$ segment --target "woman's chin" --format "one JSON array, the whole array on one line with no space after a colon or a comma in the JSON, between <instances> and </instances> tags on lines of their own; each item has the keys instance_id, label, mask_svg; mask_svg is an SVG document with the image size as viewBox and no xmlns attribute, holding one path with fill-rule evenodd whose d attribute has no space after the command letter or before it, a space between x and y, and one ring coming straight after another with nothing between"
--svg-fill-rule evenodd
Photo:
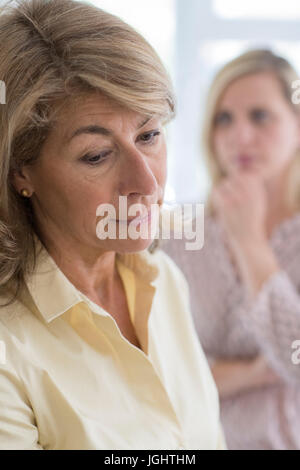
<instances>
[{"instance_id":1,"label":"woman's chin","mask_svg":"<svg viewBox=\"0 0 300 470\"><path fill-rule=\"evenodd\" d=\"M120 240L116 241L116 250L114 251L121 253L132 253L141 251L145 250L149 248L153 242L153 239L140 239L134 240L129 239L125 240Z\"/></svg>"}]
</instances>

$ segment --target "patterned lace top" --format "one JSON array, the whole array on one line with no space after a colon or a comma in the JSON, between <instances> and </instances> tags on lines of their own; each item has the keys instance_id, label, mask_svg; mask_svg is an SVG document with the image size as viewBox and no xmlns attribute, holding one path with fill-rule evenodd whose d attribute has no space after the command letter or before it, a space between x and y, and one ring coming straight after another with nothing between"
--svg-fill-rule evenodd
<instances>
[{"instance_id":1,"label":"patterned lace top","mask_svg":"<svg viewBox=\"0 0 300 470\"><path fill-rule=\"evenodd\" d=\"M293 342L300 339L300 213L284 222L273 232L270 242L279 263L281 270L266 281L257 297L250 302L236 270L231 261L224 239L224 232L216 220L208 217L205 222L205 236L204 247L198 251L185 251L185 240L164 241L161 246L174 260L184 273L190 286L191 304L196 328L203 348L209 360L220 359L249 359L261 354L266 358L269 364L282 378L282 384L269 385L241 392L232 397L221 400L221 418L227 443L229 449L300 449L300 365L293 364L292 355L295 351L292 347Z\"/></svg>"}]
</instances>

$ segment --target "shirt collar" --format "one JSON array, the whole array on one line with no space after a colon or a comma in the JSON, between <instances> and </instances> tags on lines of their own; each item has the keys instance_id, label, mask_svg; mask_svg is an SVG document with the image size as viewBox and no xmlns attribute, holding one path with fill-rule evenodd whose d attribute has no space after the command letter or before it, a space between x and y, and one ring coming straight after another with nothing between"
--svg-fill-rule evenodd
<instances>
[{"instance_id":1,"label":"shirt collar","mask_svg":"<svg viewBox=\"0 0 300 470\"><path fill-rule=\"evenodd\" d=\"M27 276L25 282L30 295L36 307L43 318L47 323L57 318L78 303L83 301L84 296L68 279L59 268L53 259L37 237L35 237L37 260L35 270L31 275ZM122 254L118 253L117 256L121 262L135 273L139 279L150 284L158 276L158 269L150 252L146 250L138 253L128 253Z\"/></svg>"}]
</instances>

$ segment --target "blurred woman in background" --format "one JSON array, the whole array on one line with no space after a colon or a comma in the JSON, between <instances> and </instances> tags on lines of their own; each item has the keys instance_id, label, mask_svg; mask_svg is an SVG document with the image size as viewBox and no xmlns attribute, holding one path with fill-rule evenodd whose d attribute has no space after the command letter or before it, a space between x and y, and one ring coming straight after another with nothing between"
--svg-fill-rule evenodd
<instances>
[{"instance_id":1,"label":"blurred woman in background","mask_svg":"<svg viewBox=\"0 0 300 470\"><path fill-rule=\"evenodd\" d=\"M300 339L300 133L299 107L292 103L292 82L299 77L287 61L267 50L251 50L225 66L216 76L209 93L204 126L204 144L212 184L206 207L204 248L200 251L184 251L183 241L171 241L164 247L184 271L191 289L192 308L200 340L209 359L221 399L221 417L229 449L300 449L299 407L300 403L300 367L295 360L294 340Z\"/></svg>"}]
</instances>

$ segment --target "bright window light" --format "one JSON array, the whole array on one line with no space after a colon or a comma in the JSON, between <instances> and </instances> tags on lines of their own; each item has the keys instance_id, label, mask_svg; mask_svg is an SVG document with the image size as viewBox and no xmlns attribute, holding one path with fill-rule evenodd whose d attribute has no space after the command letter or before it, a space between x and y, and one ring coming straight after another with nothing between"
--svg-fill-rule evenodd
<instances>
[{"instance_id":1,"label":"bright window light","mask_svg":"<svg viewBox=\"0 0 300 470\"><path fill-rule=\"evenodd\" d=\"M132 26L146 38L160 56L171 74L173 70L174 40L176 25L176 17L175 0L151 0L151 2L136 0L90 0L90 2L106 11L119 17Z\"/></svg>"},{"instance_id":2,"label":"bright window light","mask_svg":"<svg viewBox=\"0 0 300 470\"><path fill-rule=\"evenodd\" d=\"M213 7L214 11L217 15L226 19L234 19L283 20L300 20L300 11L299 0L242 0L213 0Z\"/></svg>"},{"instance_id":3,"label":"bright window light","mask_svg":"<svg viewBox=\"0 0 300 470\"><path fill-rule=\"evenodd\" d=\"M280 55L290 61L292 66L294 67L300 78L300 67L299 63L300 49L300 44L296 42L274 41L268 44L254 43L252 41L238 40L225 40L219 41L207 41L203 46L203 44L199 47L198 54L200 61L205 64L206 69L210 71L210 73L207 79L211 79L214 74L223 66L234 58L250 49L258 48L259 49L270 49L276 54Z\"/></svg>"}]
</instances>

